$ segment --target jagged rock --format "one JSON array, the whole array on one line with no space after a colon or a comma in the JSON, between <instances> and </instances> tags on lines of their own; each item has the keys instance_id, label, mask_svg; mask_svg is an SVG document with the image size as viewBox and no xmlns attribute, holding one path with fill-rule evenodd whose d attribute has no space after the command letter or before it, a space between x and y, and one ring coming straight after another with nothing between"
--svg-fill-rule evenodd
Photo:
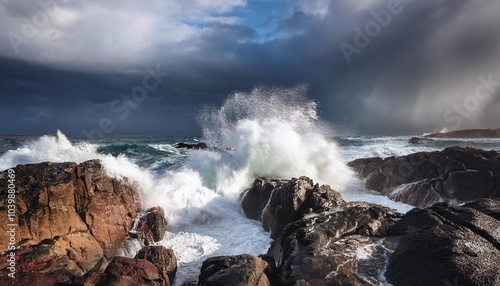
<instances>
[{"instance_id":1,"label":"jagged rock","mask_svg":"<svg viewBox=\"0 0 500 286\"><path fill-rule=\"evenodd\" d=\"M182 143L177 143L172 146L175 148L191 149L200 150L208 150L209 148L206 143L200 142L202 143L197 143L193 144L189 143L184 143L180 142Z\"/></svg>"},{"instance_id":2,"label":"jagged rock","mask_svg":"<svg viewBox=\"0 0 500 286\"><path fill-rule=\"evenodd\" d=\"M106 279L100 285L120 286L129 285L167 285L163 279L157 267L150 261L143 259L137 259L125 257L116 257L111 260L105 271Z\"/></svg>"},{"instance_id":3,"label":"jagged rock","mask_svg":"<svg viewBox=\"0 0 500 286\"><path fill-rule=\"evenodd\" d=\"M272 192L277 187L281 186L289 181L288 179L266 178L257 178L249 189L247 189L242 193L241 206L245 214L248 218L261 221L262 219L262 213L268 202Z\"/></svg>"},{"instance_id":4,"label":"jagged rock","mask_svg":"<svg viewBox=\"0 0 500 286\"><path fill-rule=\"evenodd\" d=\"M136 259L145 259L149 261L158 268L162 278L165 282L166 286L172 284L177 270L177 260L175 255L173 251L162 246L146 246L141 249L135 256Z\"/></svg>"},{"instance_id":5,"label":"jagged rock","mask_svg":"<svg viewBox=\"0 0 500 286\"><path fill-rule=\"evenodd\" d=\"M493 217L476 210L470 207L494 209L500 208L500 202L491 200L470 204L466 206L458 207L443 203L438 204L426 209L414 209L407 213L390 231L392 235L402 235L399 245L390 258L386 275L389 282L396 285L500 285L500 222Z\"/></svg>"},{"instance_id":6,"label":"jagged rock","mask_svg":"<svg viewBox=\"0 0 500 286\"><path fill-rule=\"evenodd\" d=\"M379 158L358 159L348 163L365 181L365 187L388 196L394 200L420 207L426 207L441 201L450 201L462 203L483 198L500 198L500 153L493 151L486 151L472 148L450 147L442 151L430 152L421 152L399 157L390 157L383 160Z\"/></svg>"},{"instance_id":7,"label":"jagged rock","mask_svg":"<svg viewBox=\"0 0 500 286\"><path fill-rule=\"evenodd\" d=\"M203 286L236 285L244 285L267 286L275 285L274 281L275 271L274 261L268 257L264 258L252 256L247 254L235 256L223 256L210 258L204 261L200 273L198 285Z\"/></svg>"},{"instance_id":8,"label":"jagged rock","mask_svg":"<svg viewBox=\"0 0 500 286\"><path fill-rule=\"evenodd\" d=\"M0 247L3 251L8 248L9 236L9 223L17 224L15 246L20 248L14 251L17 258L17 275L25 277L43 277L42 273L58 272L59 278L77 277L88 271L105 255L110 256L116 254L131 227L140 205L140 198L135 186L124 181L107 176L99 161L93 160L79 164L73 163L47 163L20 165L14 168L16 179L16 214L14 221L8 221L8 216L0 216ZM7 213L8 172L0 172L0 211ZM5 260L0 261L0 279L7 274ZM8 250L4 255L11 254Z\"/></svg>"},{"instance_id":9,"label":"jagged rock","mask_svg":"<svg viewBox=\"0 0 500 286\"><path fill-rule=\"evenodd\" d=\"M245 194L242 200L242 207L245 213L249 213L254 218L261 219L263 227L265 230L270 232L271 239L279 236L285 225L301 218L306 214L314 212L318 213L336 206L344 202L340 194L332 189L327 185L314 184L312 180L306 177L294 178L287 181L261 178L256 180L251 188ZM262 213L261 218L257 214ZM271 190L272 185L276 187Z\"/></svg>"},{"instance_id":10,"label":"jagged rock","mask_svg":"<svg viewBox=\"0 0 500 286\"><path fill-rule=\"evenodd\" d=\"M379 276L384 270L387 256L391 253L392 241L383 239L388 233L388 228L394 224L402 215L382 206L366 203L346 203L332 210L312 215L287 225L279 238L274 241L268 253L274 257L278 263L278 285L379 285Z\"/></svg>"},{"instance_id":11,"label":"jagged rock","mask_svg":"<svg viewBox=\"0 0 500 286\"><path fill-rule=\"evenodd\" d=\"M149 209L143 214L139 218L135 227L129 233L130 237L142 239L146 245L162 240L166 231L167 221L164 214L164 210L160 207L154 207Z\"/></svg>"}]
</instances>

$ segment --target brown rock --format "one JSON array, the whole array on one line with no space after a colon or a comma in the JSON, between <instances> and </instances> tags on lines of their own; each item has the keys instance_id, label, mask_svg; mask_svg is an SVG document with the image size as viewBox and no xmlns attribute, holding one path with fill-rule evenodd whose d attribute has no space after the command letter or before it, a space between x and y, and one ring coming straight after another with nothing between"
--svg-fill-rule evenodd
<instances>
[{"instance_id":1,"label":"brown rock","mask_svg":"<svg viewBox=\"0 0 500 286\"><path fill-rule=\"evenodd\" d=\"M116 286L131 285L167 285L162 278L158 268L154 264L147 260L143 259L138 259L123 257L117 257L112 259L105 271L106 279L101 285L112 285Z\"/></svg>"},{"instance_id":2,"label":"brown rock","mask_svg":"<svg viewBox=\"0 0 500 286\"><path fill-rule=\"evenodd\" d=\"M145 259L149 261L159 269L161 276L167 285L172 284L177 270L177 260L173 250L164 248L163 246L146 246L141 249L135 256L136 259Z\"/></svg>"},{"instance_id":3,"label":"brown rock","mask_svg":"<svg viewBox=\"0 0 500 286\"><path fill-rule=\"evenodd\" d=\"M144 214L140 216L134 229L131 230L129 234L132 237L142 239L146 245L159 241L163 238L166 231L167 221L164 214L164 210L160 207L154 207L147 210Z\"/></svg>"},{"instance_id":4,"label":"brown rock","mask_svg":"<svg viewBox=\"0 0 500 286\"><path fill-rule=\"evenodd\" d=\"M274 262L269 262L264 259L246 254L245 255L213 257L205 260L201 268L198 285L203 286L236 285L244 285L267 286L274 285L274 281L275 271Z\"/></svg>"},{"instance_id":5,"label":"brown rock","mask_svg":"<svg viewBox=\"0 0 500 286\"><path fill-rule=\"evenodd\" d=\"M8 221L8 216L0 216L0 249L7 249L10 237L8 224L17 224L15 246L20 248L15 251L18 277L45 277L40 273L60 273L54 279L72 279L83 274L92 268L105 255L114 255L125 239L140 206L139 195L135 187L125 181L113 179L106 175L99 161L93 160L78 165L74 163L44 163L18 166L14 169L16 179L15 183L17 192L15 200L16 214L13 221ZM8 171L0 172L0 211L7 213L8 181ZM0 263L0 277L7 275L6 264L3 259Z\"/></svg>"}]
</instances>

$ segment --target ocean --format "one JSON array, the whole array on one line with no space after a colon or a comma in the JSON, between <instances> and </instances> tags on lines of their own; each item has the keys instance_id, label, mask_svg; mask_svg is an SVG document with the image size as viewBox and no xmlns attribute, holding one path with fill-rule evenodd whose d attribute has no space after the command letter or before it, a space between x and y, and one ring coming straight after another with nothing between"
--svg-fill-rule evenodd
<instances>
[{"instance_id":1,"label":"ocean","mask_svg":"<svg viewBox=\"0 0 500 286\"><path fill-rule=\"evenodd\" d=\"M186 281L197 280L201 263L206 259L213 256L242 254L246 253L254 255L266 253L271 241L268 234L261 227L260 223L246 218L239 207L240 194L259 176L268 176L285 178L308 176L318 183L328 184L341 193L346 201L367 201L387 206L402 212L410 210L411 206L393 201L364 189L362 183L345 164L357 158L399 156L421 151L441 150L449 146L469 146L483 149L500 151L500 139L441 139L421 145L408 145L411 136L390 137L338 136L333 129L319 119L316 112L316 104L300 97L276 95L242 97L235 93L220 108L204 108L199 119L204 134L197 136L132 136L108 135L103 137L67 136L58 130L55 135L33 136L0 136L0 169L6 169L21 164L44 162L81 162L92 159L100 159L109 174L114 177L131 179L140 186L144 209L155 206L163 207L168 220L168 230L164 239L157 244L173 249L178 259L178 269L175 284L180 285ZM193 143L206 142L213 150L195 150L177 149L172 146L178 142ZM138 241L131 239L122 255L133 256L141 247Z\"/></svg>"}]
</instances>

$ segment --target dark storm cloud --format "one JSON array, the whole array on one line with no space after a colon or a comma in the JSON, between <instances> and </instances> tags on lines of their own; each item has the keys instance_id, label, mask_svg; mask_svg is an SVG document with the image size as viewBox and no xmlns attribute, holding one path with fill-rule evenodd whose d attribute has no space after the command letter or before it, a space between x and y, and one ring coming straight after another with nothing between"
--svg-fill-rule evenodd
<instances>
[{"instance_id":1,"label":"dark storm cloud","mask_svg":"<svg viewBox=\"0 0 500 286\"><path fill-rule=\"evenodd\" d=\"M456 125L454 105L470 101L481 75L486 78L491 74L500 81L499 55L500 21L494 12L500 8L496 1L443 0L439 1L401 1L399 5L402 9L371 38L367 47L357 48L355 41L357 28L365 31L366 25L374 20L374 13L384 13L392 2L364 0L357 2L345 0L322 1L300 2L276 25L276 31L263 35L240 19L228 17L214 17L241 6L245 2L227 0L217 6L200 0L198 6L190 9L182 4L169 8L168 16L157 15L165 8L161 1L152 1L151 6L138 9L131 3L115 6L87 2L86 6L61 7L60 17L41 28L37 36L19 46L20 52L14 53L7 36L0 39L0 91L2 98L0 118L5 123L0 129L0 133L45 133L60 128L67 133L79 133L112 128L112 133L153 133L188 134L199 133L195 116L203 104L218 104L229 94L238 90L247 91L256 85L289 86L308 84L310 97L319 103L323 119L361 133L407 134ZM460 127L497 127L499 105L498 86L496 92L462 117ZM141 101L130 100L129 106L123 96L129 96L135 87L142 86L147 67L158 67L169 75ZM23 34L15 19L33 15L37 9L8 1L9 5L0 6L0 10L6 15L1 32ZM350 63L341 47L342 42L355 47L360 52L350 54ZM186 25L182 17L198 25Z\"/></svg>"}]
</instances>

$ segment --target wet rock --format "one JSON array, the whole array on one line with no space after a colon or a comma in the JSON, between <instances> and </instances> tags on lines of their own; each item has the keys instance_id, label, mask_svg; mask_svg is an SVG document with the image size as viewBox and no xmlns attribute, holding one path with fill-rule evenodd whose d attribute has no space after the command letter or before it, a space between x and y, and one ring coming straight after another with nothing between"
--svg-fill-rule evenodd
<instances>
[{"instance_id":1,"label":"wet rock","mask_svg":"<svg viewBox=\"0 0 500 286\"><path fill-rule=\"evenodd\" d=\"M412 137L409 141L408 143L411 144L417 145L422 144L426 144L424 143L434 141L433 139L425 138L416 137Z\"/></svg>"},{"instance_id":2,"label":"wet rock","mask_svg":"<svg viewBox=\"0 0 500 286\"><path fill-rule=\"evenodd\" d=\"M259 178L254 183L250 189L245 192L242 201L242 207L245 213L251 218L257 219L262 221L263 228L270 233L271 238L278 238L285 225L301 218L306 214L314 212L318 213L334 207L344 202L340 194L332 189L327 185L322 185L316 184L309 178L303 177L287 180Z\"/></svg>"},{"instance_id":3,"label":"wet rock","mask_svg":"<svg viewBox=\"0 0 500 286\"><path fill-rule=\"evenodd\" d=\"M496 210L500 207L500 201L489 200L470 204L466 206L458 207L442 203L438 204L426 209L414 209L406 214L390 231L392 235L402 235L398 246L390 258L386 274L388 281L394 285L499 285L500 281L500 231L500 221L471 207L484 208Z\"/></svg>"},{"instance_id":4,"label":"wet rock","mask_svg":"<svg viewBox=\"0 0 500 286\"><path fill-rule=\"evenodd\" d=\"M135 256L136 259L144 259L149 261L158 268L162 278L165 282L166 286L172 284L177 270L177 260L173 250L164 248L163 246L146 246L141 249Z\"/></svg>"},{"instance_id":5,"label":"wet rock","mask_svg":"<svg viewBox=\"0 0 500 286\"><path fill-rule=\"evenodd\" d=\"M167 221L164 214L164 210L160 207L154 207L149 209L143 214L139 218L136 225L129 233L130 237L142 239L146 245L162 240L166 231Z\"/></svg>"},{"instance_id":6,"label":"wet rock","mask_svg":"<svg viewBox=\"0 0 500 286\"><path fill-rule=\"evenodd\" d=\"M202 150L208 150L209 148L206 143L200 142L202 143L197 143L193 144L189 143L184 143L180 142L182 143L177 143L172 146L175 148L189 149Z\"/></svg>"},{"instance_id":7,"label":"wet rock","mask_svg":"<svg viewBox=\"0 0 500 286\"><path fill-rule=\"evenodd\" d=\"M242 209L247 217L251 219L258 220L262 220L262 213L268 202L272 192L274 189L290 181L286 179L268 178L257 178L254 182L250 188L245 190L242 195L241 204Z\"/></svg>"},{"instance_id":8,"label":"wet rock","mask_svg":"<svg viewBox=\"0 0 500 286\"><path fill-rule=\"evenodd\" d=\"M275 285L275 272L274 261L268 257L265 258L257 257L246 254L235 256L223 256L210 258L204 261L202 266L198 285L203 286L207 286L211 285L215 286L224 285L245 285L266 286Z\"/></svg>"},{"instance_id":9,"label":"wet rock","mask_svg":"<svg viewBox=\"0 0 500 286\"><path fill-rule=\"evenodd\" d=\"M442 151L430 152L421 152L399 157L390 157L383 160L379 158L356 159L348 164L365 180L365 188L374 190L388 196L394 200L420 207L427 207L441 201L462 203L483 198L500 198L500 153L493 151L486 151L472 148L450 147Z\"/></svg>"},{"instance_id":10,"label":"wet rock","mask_svg":"<svg viewBox=\"0 0 500 286\"><path fill-rule=\"evenodd\" d=\"M20 165L14 168L16 176L16 214L13 221L9 221L7 216L0 216L0 249L5 250L9 241L8 224L17 224L15 246L19 248L14 251L18 264L16 269L20 277L37 277L45 273L59 272L57 280L64 276L70 280L83 274L95 266L102 257L116 254L126 237L140 206L140 196L135 186L124 181L108 177L98 160L92 160L80 164L70 163L47 163ZM7 213L8 180L7 171L0 172L0 211ZM0 276L7 275L5 259L0 262Z\"/></svg>"},{"instance_id":11,"label":"wet rock","mask_svg":"<svg viewBox=\"0 0 500 286\"><path fill-rule=\"evenodd\" d=\"M168 285L163 279L159 270L152 262L144 259L137 259L125 257L117 257L112 259L105 271L106 279L100 285L111 285L115 286L130 285Z\"/></svg>"},{"instance_id":12,"label":"wet rock","mask_svg":"<svg viewBox=\"0 0 500 286\"><path fill-rule=\"evenodd\" d=\"M347 203L328 211L311 215L287 225L279 238L274 241L268 253L274 257L278 263L278 285L379 285L379 277L384 271L388 255L392 252L393 242L383 239L388 234L388 230L402 215L382 206L366 203Z\"/></svg>"}]
</instances>

